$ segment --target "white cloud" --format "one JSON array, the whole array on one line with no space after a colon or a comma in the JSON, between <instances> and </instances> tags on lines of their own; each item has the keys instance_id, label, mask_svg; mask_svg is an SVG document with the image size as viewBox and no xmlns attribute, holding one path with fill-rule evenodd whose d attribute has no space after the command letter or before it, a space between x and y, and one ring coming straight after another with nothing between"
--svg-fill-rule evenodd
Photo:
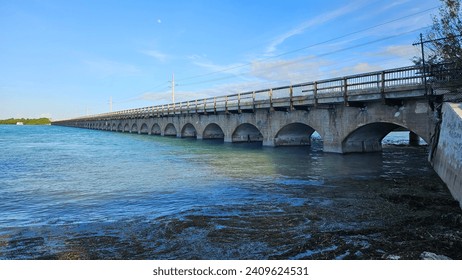
<instances>
[{"instance_id":1,"label":"white cloud","mask_svg":"<svg viewBox=\"0 0 462 280\"><path fill-rule=\"evenodd\" d=\"M146 51L142 51L142 53L151 57L152 57L161 62L165 62L170 56L162 52L155 50L144 50Z\"/></svg>"},{"instance_id":2,"label":"white cloud","mask_svg":"<svg viewBox=\"0 0 462 280\"><path fill-rule=\"evenodd\" d=\"M203 68L210 73L217 73L230 74L238 76L248 70L248 64L239 63L235 63L226 65L220 65L215 63L210 60L204 55L192 55L187 58L193 63L193 64L202 68Z\"/></svg>"},{"instance_id":3,"label":"white cloud","mask_svg":"<svg viewBox=\"0 0 462 280\"><path fill-rule=\"evenodd\" d=\"M274 53L277 49L277 47L283 43L288 39L299 34L303 33L308 29L325 23L336 19L347 14L352 12L358 9L368 3L368 1L360 1L358 2L354 2L342 7L338 8L338 9L321 14L309 20L304 22L292 29L279 36L270 43L266 50L266 55L270 55Z\"/></svg>"},{"instance_id":4,"label":"white cloud","mask_svg":"<svg viewBox=\"0 0 462 280\"><path fill-rule=\"evenodd\" d=\"M323 76L322 68L331 64L329 61L320 59L315 57L305 57L300 59L285 60L257 61L252 64L252 70L251 75L257 78L273 81L283 81L287 84L292 83L292 84L316 80Z\"/></svg>"},{"instance_id":5,"label":"white cloud","mask_svg":"<svg viewBox=\"0 0 462 280\"><path fill-rule=\"evenodd\" d=\"M328 71L328 77L330 78L347 76L364 73L378 71L383 69L384 68L380 65L376 65L365 62L358 62L358 63L342 67L343 68L333 68Z\"/></svg>"},{"instance_id":6,"label":"white cloud","mask_svg":"<svg viewBox=\"0 0 462 280\"><path fill-rule=\"evenodd\" d=\"M383 51L382 51L376 54L386 56L393 56L411 59L414 56L419 54L418 50L415 46L409 45L394 45L386 47Z\"/></svg>"}]
</instances>

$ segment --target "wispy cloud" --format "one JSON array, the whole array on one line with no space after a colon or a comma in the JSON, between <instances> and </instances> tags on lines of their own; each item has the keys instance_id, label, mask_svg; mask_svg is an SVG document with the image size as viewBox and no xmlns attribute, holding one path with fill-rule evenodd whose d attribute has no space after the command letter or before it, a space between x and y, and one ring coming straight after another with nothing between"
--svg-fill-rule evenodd
<instances>
[{"instance_id":1,"label":"wispy cloud","mask_svg":"<svg viewBox=\"0 0 462 280\"><path fill-rule=\"evenodd\" d=\"M258 61L252 63L252 67L251 76L269 81L276 81L283 82L286 84L292 84L316 80L323 76L322 68L331 64L331 62L313 56L294 59L284 60Z\"/></svg>"},{"instance_id":2,"label":"wispy cloud","mask_svg":"<svg viewBox=\"0 0 462 280\"><path fill-rule=\"evenodd\" d=\"M90 71L104 77L113 76L124 76L133 75L139 73L140 69L133 65L119 62L117 61L106 59L100 58L95 59L91 59L85 60L82 62L88 67Z\"/></svg>"},{"instance_id":3,"label":"wispy cloud","mask_svg":"<svg viewBox=\"0 0 462 280\"><path fill-rule=\"evenodd\" d=\"M310 28L329 22L354 11L364 6L369 1L356 1L332 11L327 12L319 15L309 20L304 22L292 29L282 34L273 40L269 45L266 50L266 55L271 55L277 50L278 46L284 43L288 39L292 37L303 33Z\"/></svg>"},{"instance_id":4,"label":"wispy cloud","mask_svg":"<svg viewBox=\"0 0 462 280\"><path fill-rule=\"evenodd\" d=\"M238 63L223 65L217 64L213 62L205 56L197 55L193 55L188 57L191 63L195 65L205 69L208 73L216 73L231 74L237 76L242 75L242 73L248 71L248 64Z\"/></svg>"},{"instance_id":5,"label":"wispy cloud","mask_svg":"<svg viewBox=\"0 0 462 280\"><path fill-rule=\"evenodd\" d=\"M169 55L157 50L143 50L145 51L140 51L144 54L154 58L159 61L162 62L168 61L166 60L170 58L170 56Z\"/></svg>"},{"instance_id":6,"label":"wispy cloud","mask_svg":"<svg viewBox=\"0 0 462 280\"><path fill-rule=\"evenodd\" d=\"M393 56L402 58L406 58L410 59L414 56L419 54L419 51L417 47L410 45L391 45L393 46L388 46L384 49L375 54L377 55L388 56Z\"/></svg>"}]
</instances>

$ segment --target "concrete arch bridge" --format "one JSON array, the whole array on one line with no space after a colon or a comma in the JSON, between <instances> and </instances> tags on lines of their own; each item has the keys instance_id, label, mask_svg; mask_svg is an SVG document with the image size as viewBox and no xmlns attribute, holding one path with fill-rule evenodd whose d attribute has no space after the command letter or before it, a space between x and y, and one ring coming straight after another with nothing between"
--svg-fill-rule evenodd
<instances>
[{"instance_id":1,"label":"concrete arch bridge","mask_svg":"<svg viewBox=\"0 0 462 280\"><path fill-rule=\"evenodd\" d=\"M265 146L278 146L311 145L311 135L316 131L322 138L324 151L339 153L381 151L381 140L390 132L398 128L402 128L411 131L411 141L415 141L419 136L429 144L434 129L433 112L429 105L426 86L419 67L407 67L388 70L276 88L176 103L107 113L56 122L52 124L111 131L179 137L193 137L199 139L222 139L226 142L261 142Z\"/></svg>"},{"instance_id":2,"label":"concrete arch bridge","mask_svg":"<svg viewBox=\"0 0 462 280\"><path fill-rule=\"evenodd\" d=\"M438 174L447 185L455 199L462 203L462 147L462 104L442 102L450 92L444 87L446 82L452 78L458 79L459 72L440 72L428 79L421 67L413 66L306 83L242 93L107 113L53 122L53 125L57 125L122 132L203 139L222 139L226 142L260 142L266 146L310 145L312 135L316 130L322 138L324 151L337 153L372 152L382 150L381 141L389 132L401 127L411 132L410 143L422 138L430 145L429 160ZM436 96L428 84L436 85ZM441 89L433 80L442 83ZM458 87L456 93L462 92Z\"/></svg>"},{"instance_id":3,"label":"concrete arch bridge","mask_svg":"<svg viewBox=\"0 0 462 280\"><path fill-rule=\"evenodd\" d=\"M382 139L390 132L400 127L411 131L411 141L415 141L419 136L429 144L433 128L433 112L430 108L420 67L406 67L296 85L177 103L115 112L56 122L53 124L111 131L182 137L193 137L199 139L222 139L226 142L262 142L264 146L310 145L312 132L317 131L322 138L324 151L340 153L380 151Z\"/></svg>"}]
</instances>

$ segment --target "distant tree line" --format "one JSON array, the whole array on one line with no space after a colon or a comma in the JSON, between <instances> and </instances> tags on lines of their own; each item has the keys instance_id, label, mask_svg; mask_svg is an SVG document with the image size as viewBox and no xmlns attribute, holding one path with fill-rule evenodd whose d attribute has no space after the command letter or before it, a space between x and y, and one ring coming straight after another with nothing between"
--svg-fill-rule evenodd
<instances>
[{"instance_id":1,"label":"distant tree line","mask_svg":"<svg viewBox=\"0 0 462 280\"><path fill-rule=\"evenodd\" d=\"M1 120L0 119L0 124L8 124L15 125L19 122L21 122L25 125L47 125L51 123L50 119L46 118L31 119L27 119L21 118L20 119L14 118L9 118L11 119Z\"/></svg>"}]
</instances>

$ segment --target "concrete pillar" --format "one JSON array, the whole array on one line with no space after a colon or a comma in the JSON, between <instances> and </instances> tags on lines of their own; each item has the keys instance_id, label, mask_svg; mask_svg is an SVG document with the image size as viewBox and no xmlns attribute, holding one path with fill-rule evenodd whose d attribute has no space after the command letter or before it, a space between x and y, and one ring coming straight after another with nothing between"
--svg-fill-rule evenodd
<instances>
[{"instance_id":1,"label":"concrete pillar","mask_svg":"<svg viewBox=\"0 0 462 280\"><path fill-rule=\"evenodd\" d=\"M414 132L410 131L409 134L409 145L412 146L419 146L420 141L420 137L416 134Z\"/></svg>"},{"instance_id":2,"label":"concrete pillar","mask_svg":"<svg viewBox=\"0 0 462 280\"><path fill-rule=\"evenodd\" d=\"M275 145L275 144L273 139L265 139L262 144L264 146L270 147L274 147Z\"/></svg>"}]
</instances>

